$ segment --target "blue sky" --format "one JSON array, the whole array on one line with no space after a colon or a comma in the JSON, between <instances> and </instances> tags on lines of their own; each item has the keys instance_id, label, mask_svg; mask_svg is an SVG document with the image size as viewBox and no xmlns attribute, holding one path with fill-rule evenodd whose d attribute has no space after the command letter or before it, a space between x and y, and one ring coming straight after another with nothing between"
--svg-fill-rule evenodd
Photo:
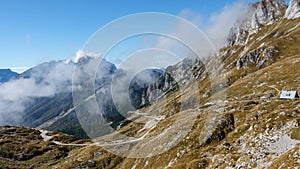
<instances>
[{"instance_id":1,"label":"blue sky","mask_svg":"<svg viewBox=\"0 0 300 169\"><path fill-rule=\"evenodd\" d=\"M110 22L120 17L134 13L145 12L159 12L168 13L176 15L186 8L200 15L202 20L206 20L212 14L221 10L226 5L231 4L237 0L211 0L207 1L191 0L187 1L181 0L102 0L104 1L96 0L42 0L1 0L0 5L0 18L1 22L0 29L0 35L1 39L0 44L1 48L0 63L0 68L24 67L33 66L46 61L55 60L59 60L67 58L72 58L75 54L77 50L81 49L90 36L101 27Z\"/></svg>"}]
</instances>

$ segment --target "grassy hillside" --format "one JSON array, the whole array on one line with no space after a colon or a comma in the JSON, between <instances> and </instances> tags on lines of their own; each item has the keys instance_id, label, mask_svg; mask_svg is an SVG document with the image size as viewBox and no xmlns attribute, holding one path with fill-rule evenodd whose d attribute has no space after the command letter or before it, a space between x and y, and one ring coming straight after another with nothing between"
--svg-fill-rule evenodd
<instances>
[{"instance_id":1,"label":"grassy hillside","mask_svg":"<svg viewBox=\"0 0 300 169\"><path fill-rule=\"evenodd\" d=\"M120 144L119 149L128 148L138 155L143 155L144 151L138 151L139 146L146 146L149 152L159 149L166 148L164 143L172 141L176 135L169 133L183 132L185 127L191 127L183 138L176 144L164 153L145 158L126 158L115 155L94 144L89 140L76 140L67 136L63 137L53 132L47 135L57 136L48 141L44 141L37 130L24 129L22 128L17 130L30 130L21 132L11 131L7 132L8 128L1 129L1 156L0 161L1 165L11 168L15 166L26 168L33 164L41 168L146 168L264 168L294 168L300 166L300 100L279 100L280 90L295 90L300 92L300 57L298 48L300 43L300 19L292 20L284 19L274 24L262 27L258 33L251 35L245 45L236 45L223 48L218 56L214 57L206 66L205 72L198 78L191 80L188 84L168 93L155 104L132 113L119 131L124 134L141 139L136 145L128 144ZM154 121L157 122L148 128L143 124L149 121L149 117L164 117ZM65 129L70 124L64 121L59 121L55 124ZM216 70L221 73L215 77L209 76L211 70ZM20 162L18 154L30 154ZM117 138L117 134L113 133L106 138ZM57 140L64 143L71 143L72 145L65 144L57 145ZM28 147L21 148L24 141ZM217 64L221 59L223 66ZM140 114L145 112L147 117ZM67 118L75 114L71 113Z\"/></svg>"},{"instance_id":2,"label":"grassy hillside","mask_svg":"<svg viewBox=\"0 0 300 169\"><path fill-rule=\"evenodd\" d=\"M180 142L165 153L153 157L138 159L126 158L119 161L118 168L169 168L211 168L224 168L228 167L237 168L242 167L247 168L262 167L273 168L283 168L299 166L300 156L299 152L300 144L299 132L300 112L300 100L282 100L278 99L281 90L293 90L300 91L300 71L296 68L300 68L300 57L298 53L298 44L300 44L300 33L299 20L284 20L280 22L263 27L259 33L251 35L249 41L243 46L232 46L222 49L219 57L224 65L221 71L221 78L225 79L223 84L226 88L211 86L211 82L219 79L210 79L208 71L200 78L181 88L184 92L177 90L171 93L154 105L139 111L155 116L159 115L167 117L158 122L155 127L142 132L138 132L143 128L142 122L147 121L141 117L138 123L130 123L119 131L138 138L148 131L147 139L151 140L172 125L177 117L182 118L181 125L195 120L191 130ZM217 126L210 136L202 142L199 142L199 137L203 136L202 129L207 126L206 121L211 109L215 109L214 104L210 103L215 98L221 98L225 95L227 99L223 101L224 111L217 116ZM259 60L266 59L261 66L245 58L243 67L238 68L237 64L239 60L250 53ZM99 147L92 146L75 153L85 158L84 154L97 149ZM86 166L88 163L78 163L74 157L74 165L66 164L59 164L60 167L81 166ZM180 116L185 110L192 113L191 118L185 118ZM211 65L217 61L211 61L206 70L211 70ZM197 105L196 101L200 107L194 108L192 103ZM133 114L131 118L135 119L139 115ZM183 110L181 105L188 105ZM151 147L155 150L155 142ZM271 48L270 52L263 52Z\"/></svg>"}]
</instances>

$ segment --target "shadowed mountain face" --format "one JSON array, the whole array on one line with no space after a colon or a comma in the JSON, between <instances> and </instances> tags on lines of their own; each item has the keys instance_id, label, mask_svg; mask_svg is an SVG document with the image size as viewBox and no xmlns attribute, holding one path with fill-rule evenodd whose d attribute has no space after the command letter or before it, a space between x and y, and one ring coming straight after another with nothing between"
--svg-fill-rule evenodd
<instances>
[{"instance_id":1,"label":"shadowed mountain face","mask_svg":"<svg viewBox=\"0 0 300 169\"><path fill-rule=\"evenodd\" d=\"M10 70L11 69L0 69L0 83L3 83L8 81L12 79L13 78L17 77L19 74Z\"/></svg>"},{"instance_id":2,"label":"shadowed mountain face","mask_svg":"<svg viewBox=\"0 0 300 169\"><path fill-rule=\"evenodd\" d=\"M81 80L83 85L90 80L91 80L88 75L90 68L94 67L98 62L97 58L87 56L79 59L78 62L53 61L41 64L28 70L21 74L15 79L18 81L25 80L30 81L39 92L39 95L34 95L22 105L25 108L20 112L13 112L20 115L18 122L11 120L11 124L15 124L33 127L39 127L70 134L80 138L86 138L88 137L82 128L79 122L75 110L77 106L73 104L72 91L72 78L76 65L80 73ZM112 96L111 89L112 78L121 79L126 79L129 73L125 70L118 70L113 64L106 61L102 61L95 80L95 87L96 97L102 113L108 123L111 123L112 128L116 128L124 119L127 114L120 114L115 106ZM157 69L149 69L134 78L131 85L129 86L131 93L131 101L133 105L140 108L146 106L161 94L176 86L172 81L170 77L161 70ZM82 102L84 102L89 96L82 96Z\"/></svg>"},{"instance_id":3,"label":"shadowed mountain face","mask_svg":"<svg viewBox=\"0 0 300 169\"><path fill-rule=\"evenodd\" d=\"M25 113L18 112L24 116L17 124L33 127L40 127L49 129L74 135L80 138L87 138L86 134L81 127L77 118L74 104L73 106L72 89L72 80L76 65L83 75L88 72L90 67L94 67L98 63L98 59L93 57L86 56L81 58L77 62L69 61L53 61L41 64L26 71L19 76L17 80L21 80L25 79L31 81L41 89L40 93L45 93L43 97L34 96L27 102L23 104ZM103 88L108 88L107 84L111 81L112 74L116 71L116 67L111 63L103 61L101 65L101 70L99 70L98 78L95 79L96 90ZM115 113L114 108L106 108L110 110L107 116L108 116L109 120L111 116L115 117ZM81 76L83 77L82 81L90 80L88 76ZM123 118L119 117L114 120L117 122L123 120ZM104 106L111 107L109 103ZM48 89L51 92L47 92Z\"/></svg>"},{"instance_id":4,"label":"shadowed mountain face","mask_svg":"<svg viewBox=\"0 0 300 169\"><path fill-rule=\"evenodd\" d=\"M140 72L131 80L129 90L130 100L131 98L131 104L137 109L148 106L153 104L156 98L157 98L166 91L176 87L175 82L175 80L171 77L167 80L165 79L169 77L167 73L162 70L158 69L147 69Z\"/></svg>"}]
</instances>

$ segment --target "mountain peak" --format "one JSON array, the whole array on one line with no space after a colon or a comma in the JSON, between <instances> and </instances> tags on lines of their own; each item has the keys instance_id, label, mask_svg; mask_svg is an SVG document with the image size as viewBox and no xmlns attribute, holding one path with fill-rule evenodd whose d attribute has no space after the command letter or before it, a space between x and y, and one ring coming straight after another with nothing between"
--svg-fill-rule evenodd
<instances>
[{"instance_id":1,"label":"mountain peak","mask_svg":"<svg viewBox=\"0 0 300 169\"><path fill-rule=\"evenodd\" d=\"M300 0L291 0L288 8L286 12L285 17L288 19L294 19L300 17Z\"/></svg>"},{"instance_id":2,"label":"mountain peak","mask_svg":"<svg viewBox=\"0 0 300 169\"><path fill-rule=\"evenodd\" d=\"M88 52L81 50L79 50L77 51L75 57L71 60L75 63L78 63L81 59L86 58L98 58L102 55L97 53Z\"/></svg>"},{"instance_id":3,"label":"mountain peak","mask_svg":"<svg viewBox=\"0 0 300 169\"><path fill-rule=\"evenodd\" d=\"M237 44L240 45L244 44L246 40L246 37L250 34L257 33L262 25L267 25L272 24L285 14L285 12L288 6L286 2L283 0L264 0L262 1L250 4L246 10L244 14L241 15L236 22L235 26L232 28L229 34L228 39L228 44L231 45Z\"/></svg>"}]
</instances>

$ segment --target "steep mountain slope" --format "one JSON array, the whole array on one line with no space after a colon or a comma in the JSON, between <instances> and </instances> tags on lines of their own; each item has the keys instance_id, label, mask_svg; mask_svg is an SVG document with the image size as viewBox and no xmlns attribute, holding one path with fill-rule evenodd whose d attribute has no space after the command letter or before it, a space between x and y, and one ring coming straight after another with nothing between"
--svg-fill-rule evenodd
<instances>
[{"instance_id":1,"label":"steep mountain slope","mask_svg":"<svg viewBox=\"0 0 300 169\"><path fill-rule=\"evenodd\" d=\"M300 1L298 0L291 0L290 2L290 6L288 8L286 12L285 17L289 19L294 19L300 17Z\"/></svg>"},{"instance_id":2,"label":"steep mountain slope","mask_svg":"<svg viewBox=\"0 0 300 169\"><path fill-rule=\"evenodd\" d=\"M17 124L25 126L45 128L74 135L80 138L87 138L86 134L81 127L78 121L74 110L75 105L73 105L72 90L72 77L75 67L77 66L82 68L82 74L87 73L84 71L89 71L87 67L93 67L93 64L97 64L97 58L87 56L83 56L76 61L78 62L68 61L53 61L44 63L32 68L21 74L18 78L31 79L38 86L46 86L54 90L53 94L43 97L35 97L30 103L25 105L26 109L25 108L24 118ZM101 70L105 76L96 80L96 85L100 86L108 82L116 68L114 65L108 62L104 62L101 66L102 70ZM114 116L114 112L111 112L111 116Z\"/></svg>"},{"instance_id":3,"label":"steep mountain slope","mask_svg":"<svg viewBox=\"0 0 300 169\"><path fill-rule=\"evenodd\" d=\"M73 104L72 91L72 77L76 67L79 71L83 83L91 80L88 75L90 68L94 67L98 62L99 58L92 57L87 55L80 58L76 62L70 61L54 61L43 63L26 71L17 77L16 80L28 79L39 91L43 97L37 96L33 96L23 105L25 108L24 112L14 112L14 113L23 115L20 121L13 123L14 124L31 127L37 127L55 131L62 132L73 135L79 138L89 138L83 130L79 122L75 111L76 105ZM130 72L116 68L113 64L104 60L99 66L97 76L95 83L96 97L103 110L105 118L110 122L112 127L115 128L120 125L120 122L124 120L123 116L119 114L113 102L110 89L113 76L114 77L119 77L116 79L126 79L130 74ZM172 80L169 76L165 75L163 70L156 69L150 70L149 71L135 77L130 86L130 90L133 91L131 101L138 107L142 107L149 104L162 93L167 91L173 87ZM83 96L83 102L87 102L92 95ZM136 82L141 83L142 87L136 85Z\"/></svg>"},{"instance_id":4,"label":"steep mountain slope","mask_svg":"<svg viewBox=\"0 0 300 169\"><path fill-rule=\"evenodd\" d=\"M13 78L18 76L19 74L10 70L11 69L0 69L0 83L3 83L8 81Z\"/></svg>"},{"instance_id":5,"label":"steep mountain slope","mask_svg":"<svg viewBox=\"0 0 300 169\"><path fill-rule=\"evenodd\" d=\"M285 12L280 12L273 24L261 24L257 32L246 33L244 44L232 44L222 49L218 55L206 65L205 71L198 76L190 79L187 85L181 86L179 90L166 94L164 99L157 100L156 104L133 113L128 119L135 121L121 128L120 132L139 138L143 138L138 145L149 146L150 151L155 151L164 141L172 142L172 138L168 138L163 131L171 131L170 128L176 123L180 126L187 126L194 121L193 126L183 140L164 153L153 157L133 159L129 158L123 159L117 167L123 168L228 168L280 168L295 167L300 165L299 160L300 156L299 151L299 122L300 104L299 100L279 100L279 94L281 90L290 89L300 91L300 83L298 67L300 66L298 50L298 44L300 44L300 34L299 19L290 20L284 19ZM206 138L202 128L210 127L207 123L211 111L216 109L216 103L223 106L222 111L215 118L216 127ZM223 69L219 69L222 74L215 79L209 79L209 71L220 58L223 64ZM163 116L160 120L155 121L152 127L146 128L143 124L149 120L139 114L145 113L149 116L156 117ZM219 78L226 78L225 83L215 86L211 86L211 82ZM92 158L82 154L92 149L85 149L80 153L82 157ZM88 163L78 163L74 166L86 166ZM226 100L214 102L226 95ZM63 164L59 166L69 167L71 164ZM155 136L160 136L161 140L157 140ZM182 120L176 122L177 118ZM266 3L270 1L262 1Z\"/></svg>"},{"instance_id":6,"label":"steep mountain slope","mask_svg":"<svg viewBox=\"0 0 300 169\"><path fill-rule=\"evenodd\" d=\"M287 6L283 0L266 0L251 5L251 15L244 20L246 24L253 19L258 26L249 28L242 25L243 31L231 32L229 36L229 45L224 48L206 64L196 60L186 60L168 68L172 77L183 79L174 90L162 94L153 104L131 113L118 129L119 132L136 139L131 141L117 140L116 147L111 147L99 137L97 144L86 141L77 142L66 138L65 145L63 138L55 138L46 141L47 145L69 148L65 155L53 161L44 154L35 154L33 159L47 159L37 167L46 168L83 168L87 167L94 168L245 168L294 168L300 166L300 100L282 100L278 99L281 90L293 90L300 91L300 58L298 46L300 42L300 18L294 17L290 19L286 17L288 12ZM114 155L114 153L119 154L128 147L133 153L125 155L142 156L146 158L127 158ZM1 155L1 162L19 160L13 156ZM3 145L8 144L4 139L14 137L14 132L7 132L1 136L4 141ZM40 137L40 131L33 134L39 138L36 143L40 144L45 143ZM118 132L106 136L106 141L112 138L118 138ZM8 155L12 150L8 147L0 150ZM16 163L21 166L33 162L25 159L23 163ZM9 144L17 147L21 145L17 140ZM297 13L293 6L296 1L292 1L289 8L293 8L293 14ZM56 121L62 126L69 119L65 121ZM165 148L165 152L154 154ZM186 73L180 72L183 66ZM49 132L48 136L57 135ZM164 73L162 77L170 76ZM212 75L212 71L216 73Z\"/></svg>"}]
</instances>

